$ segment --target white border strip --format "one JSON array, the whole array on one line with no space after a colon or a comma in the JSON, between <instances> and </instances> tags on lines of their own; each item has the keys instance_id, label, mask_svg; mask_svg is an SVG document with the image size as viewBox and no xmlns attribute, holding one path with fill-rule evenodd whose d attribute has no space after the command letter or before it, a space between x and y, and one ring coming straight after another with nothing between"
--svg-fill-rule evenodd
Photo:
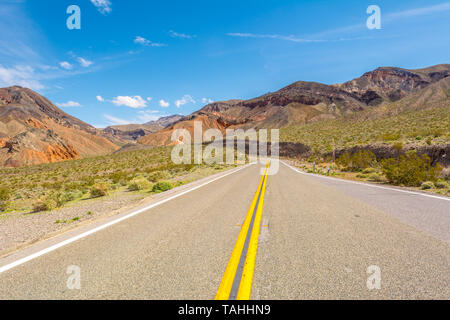
<instances>
[{"instance_id":1,"label":"white border strip","mask_svg":"<svg viewBox=\"0 0 450 320\"><path fill-rule=\"evenodd\" d=\"M286 166L290 168L298 173L331 180L362 185L375 188L383 189L400 192L412 194L432 198L448 201L450 201L450 198L446 198L438 196L425 194L423 193L411 191L404 190L393 188L380 186L372 184L370 184L359 182L348 180L330 177L324 176L323 175L307 173L296 168L288 164L283 161L279 161L282 163Z\"/></svg>"},{"instance_id":2,"label":"white border strip","mask_svg":"<svg viewBox=\"0 0 450 320\"><path fill-rule=\"evenodd\" d=\"M150 209L186 194L227 176L237 172L254 164L256 163L254 162L241 167L234 170L190 189L184 191L160 201L142 208L127 215L114 220L95 228L63 241L47 248L13 262L4 266L0 267L0 274L6 271L25 263L38 257L46 254L64 246L111 226L125 220L137 215Z\"/></svg>"}]
</instances>

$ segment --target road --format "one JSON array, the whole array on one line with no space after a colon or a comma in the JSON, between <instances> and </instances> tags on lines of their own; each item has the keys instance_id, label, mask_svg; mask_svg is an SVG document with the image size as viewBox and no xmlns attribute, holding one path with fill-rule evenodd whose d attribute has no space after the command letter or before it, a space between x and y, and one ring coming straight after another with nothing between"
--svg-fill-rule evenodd
<instances>
[{"instance_id":1,"label":"road","mask_svg":"<svg viewBox=\"0 0 450 320\"><path fill-rule=\"evenodd\" d=\"M239 288L247 286L250 299L450 299L450 256L449 237L450 201L391 189L378 188L303 174L281 163L277 175L260 177L260 165L251 165L201 181L161 196L153 207L127 213L43 242L4 258L0 259L0 299L190 299L239 298L238 288L244 299L246 290ZM68 289L68 266L79 266L81 289ZM381 287L368 289L367 279L374 276L373 270Z\"/></svg>"}]
</instances>

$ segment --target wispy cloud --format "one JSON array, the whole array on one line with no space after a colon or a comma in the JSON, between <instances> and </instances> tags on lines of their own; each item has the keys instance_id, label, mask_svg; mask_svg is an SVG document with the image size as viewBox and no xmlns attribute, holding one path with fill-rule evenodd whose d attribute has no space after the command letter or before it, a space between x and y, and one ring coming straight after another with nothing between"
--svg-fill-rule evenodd
<instances>
[{"instance_id":1,"label":"wispy cloud","mask_svg":"<svg viewBox=\"0 0 450 320\"><path fill-rule=\"evenodd\" d=\"M184 95L180 100L176 100L175 104L177 108L181 107L181 106L186 104L189 103L196 103L196 101L191 97L193 96L188 95Z\"/></svg>"},{"instance_id":2,"label":"wispy cloud","mask_svg":"<svg viewBox=\"0 0 450 320\"><path fill-rule=\"evenodd\" d=\"M214 102L212 99L208 98L202 98L202 103L206 104L207 102L209 104Z\"/></svg>"},{"instance_id":3,"label":"wispy cloud","mask_svg":"<svg viewBox=\"0 0 450 320\"><path fill-rule=\"evenodd\" d=\"M156 43L149 40L145 38L140 36L136 36L135 40L134 38L134 43L146 46L157 47L161 47L166 46L165 44L161 43Z\"/></svg>"},{"instance_id":4,"label":"wispy cloud","mask_svg":"<svg viewBox=\"0 0 450 320\"><path fill-rule=\"evenodd\" d=\"M11 68L7 68L0 65L0 87L18 85L29 88L35 90L39 90L45 87L40 81L38 76L35 71L31 66L27 66L19 65Z\"/></svg>"},{"instance_id":5,"label":"wispy cloud","mask_svg":"<svg viewBox=\"0 0 450 320\"><path fill-rule=\"evenodd\" d=\"M79 63L82 67L88 67L93 64L93 62L85 59L81 57L78 57L77 59Z\"/></svg>"},{"instance_id":6,"label":"wispy cloud","mask_svg":"<svg viewBox=\"0 0 450 320\"><path fill-rule=\"evenodd\" d=\"M112 103L118 106L126 106L132 108L143 108L147 106L147 102L140 96L116 96L112 101Z\"/></svg>"},{"instance_id":7,"label":"wispy cloud","mask_svg":"<svg viewBox=\"0 0 450 320\"><path fill-rule=\"evenodd\" d=\"M145 111L139 111L138 113L138 117L139 121L137 122L144 122L155 121L159 119L161 117L158 115L156 115L160 112L157 110L149 110Z\"/></svg>"},{"instance_id":8,"label":"wispy cloud","mask_svg":"<svg viewBox=\"0 0 450 320\"><path fill-rule=\"evenodd\" d=\"M411 17L431 14L434 13L440 13L445 11L450 10L450 2L446 2L446 3L439 4L426 7L411 9L406 10L387 14L385 18L389 20L395 20L395 19Z\"/></svg>"},{"instance_id":9,"label":"wispy cloud","mask_svg":"<svg viewBox=\"0 0 450 320\"><path fill-rule=\"evenodd\" d=\"M55 104L59 107L81 107L81 104L77 102L73 101L67 101L69 102L61 103L57 103Z\"/></svg>"},{"instance_id":10,"label":"wispy cloud","mask_svg":"<svg viewBox=\"0 0 450 320\"><path fill-rule=\"evenodd\" d=\"M288 36L276 34L264 34L244 33L227 33L228 36L236 37L249 38L271 39L286 40L286 41L299 42L323 42L327 40L317 40L300 38L293 35L288 35Z\"/></svg>"},{"instance_id":11,"label":"wispy cloud","mask_svg":"<svg viewBox=\"0 0 450 320\"><path fill-rule=\"evenodd\" d=\"M110 13L112 10L111 5L112 5L110 1L108 0L91 0L91 3L96 7L99 12L105 15L106 14Z\"/></svg>"},{"instance_id":12,"label":"wispy cloud","mask_svg":"<svg viewBox=\"0 0 450 320\"><path fill-rule=\"evenodd\" d=\"M97 96L96 97L97 101L102 102L104 102L105 101L103 97L99 95Z\"/></svg>"},{"instance_id":13,"label":"wispy cloud","mask_svg":"<svg viewBox=\"0 0 450 320\"><path fill-rule=\"evenodd\" d=\"M73 68L72 64L68 63L70 62L64 61L62 62L60 62L59 65L63 68L67 70L69 70Z\"/></svg>"},{"instance_id":14,"label":"wispy cloud","mask_svg":"<svg viewBox=\"0 0 450 320\"><path fill-rule=\"evenodd\" d=\"M102 115L108 120L110 125L124 125L133 123L127 120L116 117L106 114Z\"/></svg>"},{"instance_id":15,"label":"wispy cloud","mask_svg":"<svg viewBox=\"0 0 450 320\"><path fill-rule=\"evenodd\" d=\"M169 34L172 38L177 38L190 39L198 37L196 35L192 35L181 33L176 32L170 29Z\"/></svg>"},{"instance_id":16,"label":"wispy cloud","mask_svg":"<svg viewBox=\"0 0 450 320\"><path fill-rule=\"evenodd\" d=\"M325 38L333 35L346 34L360 30L366 30L366 23L361 23L359 24L351 25L333 29L321 31L321 32L305 37L301 37L293 35L267 34L245 33L227 33L228 36L247 38L264 39L271 39L282 40L300 43L338 42L343 41L350 41L372 39L375 37L347 37ZM395 21L399 19L434 14L438 14L450 10L450 2L446 2L441 4L418 8L411 9L395 12L382 14L382 23L391 22Z\"/></svg>"}]
</instances>

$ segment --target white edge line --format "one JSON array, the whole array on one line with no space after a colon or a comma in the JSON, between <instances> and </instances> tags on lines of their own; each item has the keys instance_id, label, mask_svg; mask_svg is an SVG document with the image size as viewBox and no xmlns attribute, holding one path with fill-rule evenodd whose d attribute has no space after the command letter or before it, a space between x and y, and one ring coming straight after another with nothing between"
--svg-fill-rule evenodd
<instances>
[{"instance_id":1,"label":"white edge line","mask_svg":"<svg viewBox=\"0 0 450 320\"><path fill-rule=\"evenodd\" d=\"M68 239L42 250L20 259L4 266L0 267L0 274L15 267L20 265L53 251L66 245L88 236L99 231L132 217L150 209L186 194L227 176L235 173L247 167L256 163L257 162L253 162L231 171L225 174L208 181L202 184L160 201L140 209L120 218L117 219L90 230Z\"/></svg>"},{"instance_id":2,"label":"white edge line","mask_svg":"<svg viewBox=\"0 0 450 320\"><path fill-rule=\"evenodd\" d=\"M450 198L446 198L422 193L404 190L402 190L394 188L386 187L370 184L359 182L348 180L330 177L325 176L317 174L313 174L302 171L288 164L283 161L279 161L282 163L286 166L297 172L301 174L308 175L325 179L329 179L330 180L356 184L376 188L383 189L400 192L418 195L447 201L450 201Z\"/></svg>"}]
</instances>

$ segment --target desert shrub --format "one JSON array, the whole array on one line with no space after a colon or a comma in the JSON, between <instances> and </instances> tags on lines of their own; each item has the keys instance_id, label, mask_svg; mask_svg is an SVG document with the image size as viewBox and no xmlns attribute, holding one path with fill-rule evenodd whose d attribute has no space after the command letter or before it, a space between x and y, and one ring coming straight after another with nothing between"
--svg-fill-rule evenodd
<instances>
[{"instance_id":1,"label":"desert shrub","mask_svg":"<svg viewBox=\"0 0 450 320\"><path fill-rule=\"evenodd\" d=\"M363 179L367 178L367 176L363 174L357 174L356 177L358 178L362 178Z\"/></svg>"},{"instance_id":2,"label":"desert shrub","mask_svg":"<svg viewBox=\"0 0 450 320\"><path fill-rule=\"evenodd\" d=\"M153 192L162 192L167 191L173 188L173 186L170 182L162 181L164 182L159 182L154 185L152 189Z\"/></svg>"},{"instance_id":3,"label":"desert shrub","mask_svg":"<svg viewBox=\"0 0 450 320\"><path fill-rule=\"evenodd\" d=\"M383 140L388 141L394 141L399 139L400 137L400 133L392 133L389 132L382 134L381 137Z\"/></svg>"},{"instance_id":4,"label":"desert shrub","mask_svg":"<svg viewBox=\"0 0 450 320\"><path fill-rule=\"evenodd\" d=\"M435 187L439 189L443 189L447 187L448 185L446 181L438 180L440 181L437 181L434 183Z\"/></svg>"},{"instance_id":5,"label":"desert shrub","mask_svg":"<svg viewBox=\"0 0 450 320\"><path fill-rule=\"evenodd\" d=\"M431 164L430 158L425 155L420 156L414 151L410 151L396 159L387 159L382 162L382 170L389 182L396 184L402 184L406 186L420 186L422 182L427 181L435 182L442 170L442 168L439 164L434 167Z\"/></svg>"},{"instance_id":6,"label":"desert shrub","mask_svg":"<svg viewBox=\"0 0 450 320\"><path fill-rule=\"evenodd\" d=\"M381 182L383 181L383 177L380 174L376 173L372 173L369 177L369 181L377 182Z\"/></svg>"},{"instance_id":7,"label":"desert shrub","mask_svg":"<svg viewBox=\"0 0 450 320\"><path fill-rule=\"evenodd\" d=\"M154 183L166 178L167 178L167 174L163 171L157 171L150 174L149 173L148 179L149 181L154 182Z\"/></svg>"},{"instance_id":8,"label":"desert shrub","mask_svg":"<svg viewBox=\"0 0 450 320\"><path fill-rule=\"evenodd\" d=\"M398 153L401 152L404 146L403 142L395 142L393 145L394 151L395 149Z\"/></svg>"},{"instance_id":9,"label":"desert shrub","mask_svg":"<svg viewBox=\"0 0 450 320\"><path fill-rule=\"evenodd\" d=\"M9 203L6 201L0 201L0 212L3 212L7 210Z\"/></svg>"},{"instance_id":10,"label":"desert shrub","mask_svg":"<svg viewBox=\"0 0 450 320\"><path fill-rule=\"evenodd\" d=\"M53 209L57 207L57 204L55 200L51 197L48 197L41 199L34 203L33 206L33 212L39 212L48 211Z\"/></svg>"},{"instance_id":11,"label":"desert shrub","mask_svg":"<svg viewBox=\"0 0 450 320\"><path fill-rule=\"evenodd\" d=\"M353 171L357 171L365 169L374 166L376 163L376 157L374 153L370 151L366 150L360 150L355 153L351 155L347 152L340 156L337 160L338 164L344 167L344 170Z\"/></svg>"},{"instance_id":12,"label":"desert shrub","mask_svg":"<svg viewBox=\"0 0 450 320\"><path fill-rule=\"evenodd\" d=\"M140 177L132 180L130 184L128 186L128 190L133 191L143 190L148 189L150 188L151 184L148 180L142 177Z\"/></svg>"},{"instance_id":13,"label":"desert shrub","mask_svg":"<svg viewBox=\"0 0 450 320\"><path fill-rule=\"evenodd\" d=\"M80 191L78 190L74 191L68 192L60 192L56 194L55 194L54 198L57 207L61 207L66 203L73 201L82 197L83 195L84 194Z\"/></svg>"},{"instance_id":14,"label":"desert shrub","mask_svg":"<svg viewBox=\"0 0 450 320\"><path fill-rule=\"evenodd\" d=\"M0 201L5 201L9 200L10 196L10 192L8 188L2 187L0 189Z\"/></svg>"},{"instance_id":15,"label":"desert shrub","mask_svg":"<svg viewBox=\"0 0 450 320\"><path fill-rule=\"evenodd\" d=\"M430 181L425 181L427 182L423 182L421 185L421 189L423 190L432 189L435 187L434 183Z\"/></svg>"},{"instance_id":16,"label":"desert shrub","mask_svg":"<svg viewBox=\"0 0 450 320\"><path fill-rule=\"evenodd\" d=\"M91 198L95 198L102 197L107 195L109 190L110 189L109 184L105 183L97 183L99 184L95 184L90 190L90 194Z\"/></svg>"},{"instance_id":17,"label":"desert shrub","mask_svg":"<svg viewBox=\"0 0 450 320\"><path fill-rule=\"evenodd\" d=\"M109 179L111 179L112 183L115 184L120 183L127 180L127 176L126 172L121 171L117 171L115 172L114 172L109 175Z\"/></svg>"},{"instance_id":18,"label":"desert shrub","mask_svg":"<svg viewBox=\"0 0 450 320\"><path fill-rule=\"evenodd\" d=\"M376 170L377 169L373 168L370 167L365 169L361 172L364 174L368 174L376 172Z\"/></svg>"}]
</instances>

